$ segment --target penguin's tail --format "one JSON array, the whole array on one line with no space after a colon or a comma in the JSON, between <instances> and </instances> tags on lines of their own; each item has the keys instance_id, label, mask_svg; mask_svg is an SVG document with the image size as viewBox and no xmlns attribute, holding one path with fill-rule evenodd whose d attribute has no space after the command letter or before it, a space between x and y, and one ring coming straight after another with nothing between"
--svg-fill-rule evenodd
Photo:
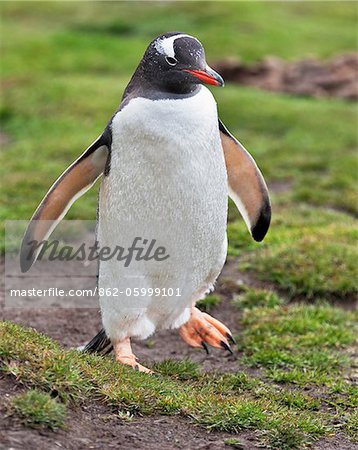
<instances>
[{"instance_id":1,"label":"penguin's tail","mask_svg":"<svg viewBox=\"0 0 358 450\"><path fill-rule=\"evenodd\" d=\"M96 353L100 354L105 355L111 352L113 348L113 346L109 338L108 338L104 329L101 329L99 333L86 345L81 349L83 352L92 353Z\"/></svg>"}]
</instances>

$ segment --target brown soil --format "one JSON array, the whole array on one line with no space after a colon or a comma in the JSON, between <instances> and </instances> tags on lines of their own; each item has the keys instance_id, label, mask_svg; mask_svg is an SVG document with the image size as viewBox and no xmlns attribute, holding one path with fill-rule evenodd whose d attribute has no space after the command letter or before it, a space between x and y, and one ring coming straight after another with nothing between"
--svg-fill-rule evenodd
<instances>
[{"instance_id":1,"label":"brown soil","mask_svg":"<svg viewBox=\"0 0 358 450\"><path fill-rule=\"evenodd\" d=\"M289 93L297 95L315 97L336 97L346 100L358 100L358 53L353 52L341 55L324 62L314 58L310 58L294 62L287 62L277 57L270 56L257 63L247 64L236 58L226 58L213 63L213 67L227 80L238 84L252 86L271 91Z\"/></svg>"},{"instance_id":2,"label":"brown soil","mask_svg":"<svg viewBox=\"0 0 358 450\"><path fill-rule=\"evenodd\" d=\"M7 134L0 132L0 149L4 148L8 143L9 141L9 136Z\"/></svg>"},{"instance_id":3,"label":"brown soil","mask_svg":"<svg viewBox=\"0 0 358 450\"><path fill-rule=\"evenodd\" d=\"M227 433L208 432L203 428L192 424L189 420L176 416L136 417L130 421L122 420L114 409L99 402L92 401L70 410L66 429L55 432L27 428L11 417L6 417L6 403L11 396L21 391L23 387L8 377L0 379L0 417L5 417L0 423L0 449L50 450L59 448L70 449L103 449L112 448L131 449L166 450L179 448L186 449L229 449L223 441L234 436ZM66 347L72 347L84 344L97 333L102 326L98 309L90 308L67 309L53 308L42 309L16 308L4 308L0 310L1 319L9 320L26 326L30 326L52 337ZM151 363L169 358L174 359L189 358L200 363L201 367L207 371L229 372L248 369L240 365L240 354L233 357L218 349L211 349L209 357L203 351L191 348L180 339L177 332L159 332L146 341L135 342L133 346L136 354L144 362ZM254 281L245 279L236 271L237 261L228 261L217 284L217 290L225 297L212 314L230 327L234 335L240 335L238 311L231 305L230 298L241 290L240 286L243 282L255 285ZM354 446L343 437L320 441L315 448L330 450L336 449L353 450ZM243 444L240 448L249 450L260 448L255 432L241 432L236 438ZM0 271L4 267L0 262ZM257 374L252 368L250 372Z\"/></svg>"},{"instance_id":4,"label":"brown soil","mask_svg":"<svg viewBox=\"0 0 358 450\"><path fill-rule=\"evenodd\" d=\"M5 448L33 450L49 450L61 448L70 450L99 449L142 449L155 450L160 449L167 450L180 448L181 449L227 449L224 441L233 436L227 433L208 432L200 427L189 424L187 420L179 417L160 416L152 417L139 417L128 420L119 417L116 410L110 408L98 402L91 402L71 410L67 422L67 429L54 432L43 429L33 429L24 427L16 420L10 417L6 417L6 404L13 395L21 392L22 388L14 384L9 378L0 379L0 414L6 418L0 423L0 449L2 443ZM255 444L251 442L255 437L253 433L242 433L239 440L245 445L244 449L256 449Z\"/></svg>"}]
</instances>

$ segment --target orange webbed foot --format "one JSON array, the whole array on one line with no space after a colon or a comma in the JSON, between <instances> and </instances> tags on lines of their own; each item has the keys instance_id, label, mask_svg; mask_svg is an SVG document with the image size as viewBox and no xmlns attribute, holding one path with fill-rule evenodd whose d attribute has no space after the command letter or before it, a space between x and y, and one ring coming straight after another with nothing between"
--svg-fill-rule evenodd
<instances>
[{"instance_id":1,"label":"orange webbed foot","mask_svg":"<svg viewBox=\"0 0 358 450\"><path fill-rule=\"evenodd\" d=\"M201 312L197 307L192 307L191 314L189 321L179 328L179 333L183 340L193 347L203 347L208 354L208 345L218 348L222 348L229 351L232 355L233 353L229 342L234 344L235 342L229 329L218 320L206 313Z\"/></svg>"}]
</instances>

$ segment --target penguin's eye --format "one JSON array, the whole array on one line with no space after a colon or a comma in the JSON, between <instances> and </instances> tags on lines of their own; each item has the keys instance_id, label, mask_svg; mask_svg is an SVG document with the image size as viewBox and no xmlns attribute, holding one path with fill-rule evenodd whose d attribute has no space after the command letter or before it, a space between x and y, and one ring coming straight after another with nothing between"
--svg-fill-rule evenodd
<instances>
[{"instance_id":1,"label":"penguin's eye","mask_svg":"<svg viewBox=\"0 0 358 450\"><path fill-rule=\"evenodd\" d=\"M173 57L166 56L168 57L165 58L167 63L172 66L175 66L176 65L178 61Z\"/></svg>"}]
</instances>

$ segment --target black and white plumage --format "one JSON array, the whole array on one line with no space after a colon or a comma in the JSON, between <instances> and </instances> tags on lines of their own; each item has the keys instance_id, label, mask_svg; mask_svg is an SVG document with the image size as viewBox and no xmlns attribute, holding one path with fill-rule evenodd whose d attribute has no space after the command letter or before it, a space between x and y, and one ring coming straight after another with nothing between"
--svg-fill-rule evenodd
<instances>
[{"instance_id":1,"label":"black and white plumage","mask_svg":"<svg viewBox=\"0 0 358 450\"><path fill-rule=\"evenodd\" d=\"M104 329L86 348L90 351L104 350L113 344L118 361L145 369L135 361L131 352L129 338L134 337L144 339L159 329L179 328L181 336L191 345L196 346L209 344L229 348L230 332L223 324L195 309L195 303L211 289L225 262L227 245L226 230L228 193L240 211L254 239L262 240L269 228L271 211L266 185L253 159L218 119L215 99L203 83L222 86L223 79L207 65L203 47L196 38L182 33L165 33L151 42L124 93L122 102L103 133L55 183L33 216L23 242L21 261L23 271L27 271L37 257L28 258L28 241L45 239L76 198L88 189L100 175L104 173L100 189L97 240L102 247L120 243L125 247L136 236L143 236L163 242L170 257L164 261L147 261L135 264L131 272L118 260L101 261L99 267L99 292L127 286L142 288L180 289L181 297L172 297L147 295L133 300L125 295L116 297L101 295L100 300ZM213 336L203 337L197 328L210 329Z\"/></svg>"}]
</instances>

